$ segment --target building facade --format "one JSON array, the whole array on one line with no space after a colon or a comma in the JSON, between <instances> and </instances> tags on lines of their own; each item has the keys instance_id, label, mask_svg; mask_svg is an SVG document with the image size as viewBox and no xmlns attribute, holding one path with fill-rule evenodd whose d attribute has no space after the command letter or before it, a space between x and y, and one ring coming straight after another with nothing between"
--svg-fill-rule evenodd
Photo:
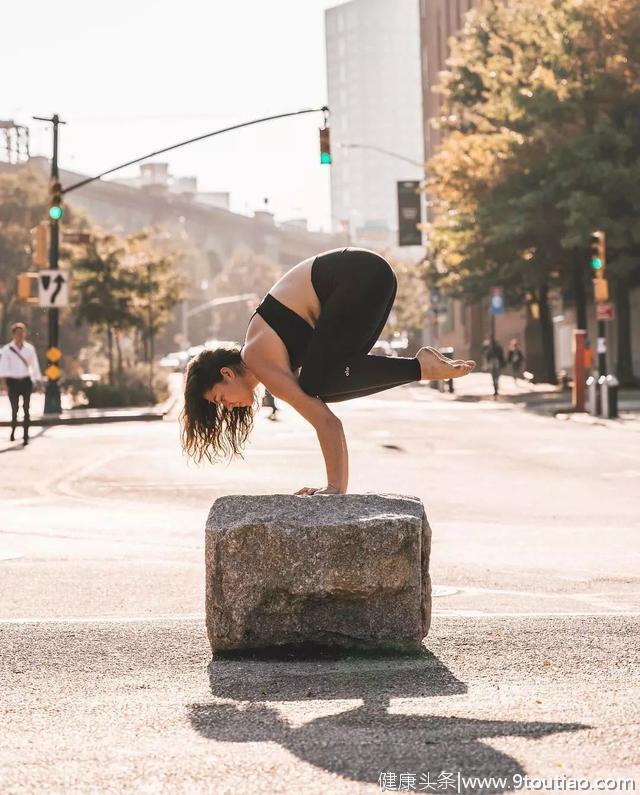
<instances>
[{"instance_id":1,"label":"building facade","mask_svg":"<svg viewBox=\"0 0 640 795\"><path fill-rule=\"evenodd\" d=\"M419 0L421 53L422 100L424 139L424 157L427 162L435 151L440 141L439 132L433 128L432 121L439 116L440 96L434 89L438 85L440 72L446 69L446 61L450 53L449 38L463 28L466 13L477 4L477 0Z\"/></svg>"},{"instance_id":2,"label":"building facade","mask_svg":"<svg viewBox=\"0 0 640 795\"><path fill-rule=\"evenodd\" d=\"M418 0L353 0L326 11L326 55L328 102L331 112L332 159L331 174L332 217L334 229L349 231L352 242L382 248L395 243L397 224L396 182L401 180L422 179L424 175L420 69L420 45Z\"/></svg>"}]
</instances>

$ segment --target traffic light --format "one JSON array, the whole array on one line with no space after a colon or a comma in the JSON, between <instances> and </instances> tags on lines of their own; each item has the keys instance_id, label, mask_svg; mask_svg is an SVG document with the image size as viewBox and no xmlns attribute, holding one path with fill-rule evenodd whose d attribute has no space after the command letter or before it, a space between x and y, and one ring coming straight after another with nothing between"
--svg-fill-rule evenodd
<instances>
[{"instance_id":1,"label":"traffic light","mask_svg":"<svg viewBox=\"0 0 640 795\"><path fill-rule=\"evenodd\" d=\"M57 221L63 216L62 199L62 188L59 181L52 181L50 185L50 203L49 212L50 218Z\"/></svg>"},{"instance_id":2,"label":"traffic light","mask_svg":"<svg viewBox=\"0 0 640 795\"><path fill-rule=\"evenodd\" d=\"M331 164L330 135L330 130L328 126L319 129L320 139L320 164Z\"/></svg>"},{"instance_id":3,"label":"traffic light","mask_svg":"<svg viewBox=\"0 0 640 795\"><path fill-rule=\"evenodd\" d=\"M599 304L605 303L609 300L608 287L608 282L605 277L606 261L606 236L604 231L600 230L596 230L591 234L590 243L592 252L591 261L591 265L594 276L593 281L595 302Z\"/></svg>"},{"instance_id":4,"label":"traffic light","mask_svg":"<svg viewBox=\"0 0 640 795\"><path fill-rule=\"evenodd\" d=\"M592 252L591 261L591 266L594 271L597 278L604 278L604 273L606 266L606 237L604 231L598 230L592 233L591 238L591 248Z\"/></svg>"},{"instance_id":5,"label":"traffic light","mask_svg":"<svg viewBox=\"0 0 640 795\"><path fill-rule=\"evenodd\" d=\"M35 268L47 268L49 264L49 222L45 221L39 223L36 227L31 230L32 250L32 263Z\"/></svg>"},{"instance_id":6,"label":"traffic light","mask_svg":"<svg viewBox=\"0 0 640 795\"><path fill-rule=\"evenodd\" d=\"M39 273L24 272L17 275L17 297L19 301L30 303L39 303L38 292L38 285Z\"/></svg>"}]
</instances>

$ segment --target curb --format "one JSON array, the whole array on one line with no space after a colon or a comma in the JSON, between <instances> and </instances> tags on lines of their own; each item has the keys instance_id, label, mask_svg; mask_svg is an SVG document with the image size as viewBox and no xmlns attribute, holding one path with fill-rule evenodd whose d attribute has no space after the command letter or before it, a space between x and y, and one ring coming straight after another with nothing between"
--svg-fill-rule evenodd
<instances>
[{"instance_id":1,"label":"curb","mask_svg":"<svg viewBox=\"0 0 640 795\"><path fill-rule=\"evenodd\" d=\"M76 412L72 411L64 411L59 415L44 415L30 419L30 426L42 426L88 424L142 421L161 421L172 410L177 402L177 398L170 398L169 400L154 407L135 409L115 409L111 410L95 409L80 409ZM11 420L0 420L0 427L11 427ZM17 427L22 427L22 420L19 420Z\"/></svg>"}]
</instances>

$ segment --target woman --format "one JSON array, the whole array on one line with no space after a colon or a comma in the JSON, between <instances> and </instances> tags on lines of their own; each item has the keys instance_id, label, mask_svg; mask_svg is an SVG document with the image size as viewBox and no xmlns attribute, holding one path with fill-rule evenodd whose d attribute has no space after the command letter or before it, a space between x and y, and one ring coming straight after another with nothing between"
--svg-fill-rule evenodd
<instances>
[{"instance_id":1,"label":"woman","mask_svg":"<svg viewBox=\"0 0 640 795\"><path fill-rule=\"evenodd\" d=\"M517 385L517 379L522 376L522 372L524 368L524 355L521 349L520 344L517 338L513 338L510 343L510 344L507 356L507 362L511 368L514 381Z\"/></svg>"},{"instance_id":2,"label":"woman","mask_svg":"<svg viewBox=\"0 0 640 795\"><path fill-rule=\"evenodd\" d=\"M406 383L428 379L450 379L468 374L476 362L446 359L432 348L422 348L414 359L367 355L376 342L386 322L396 294L397 282L392 268L381 256L365 249L347 248L327 252L300 262L276 282L251 317L242 349L203 350L188 366L185 387L185 403L182 415L182 441L185 451L199 461L205 456L209 461L240 453L252 427L257 385L262 384L274 396L287 402L315 428L326 465L327 487L321 488L304 487L295 493L299 495L346 493L348 481L348 453L342 425L326 404L373 394Z\"/></svg>"}]
</instances>

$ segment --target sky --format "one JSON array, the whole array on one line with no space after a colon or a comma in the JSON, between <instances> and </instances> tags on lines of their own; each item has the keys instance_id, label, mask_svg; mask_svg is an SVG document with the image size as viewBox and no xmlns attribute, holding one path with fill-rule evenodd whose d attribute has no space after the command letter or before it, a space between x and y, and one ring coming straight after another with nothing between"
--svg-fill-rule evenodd
<instances>
[{"instance_id":1,"label":"sky","mask_svg":"<svg viewBox=\"0 0 640 795\"><path fill-rule=\"evenodd\" d=\"M68 124L60 128L59 166L92 175L165 146L238 122L326 104L324 9L341 4L339 0L116 0L101 4L93 0L24 0L4 6L2 17L3 83L0 95L0 117L31 126L31 155L51 155L51 127L30 117L57 114ZM318 129L323 120L320 113L266 123L197 143L163 156L174 176L197 176L200 191L230 191L232 211L247 213L264 208L265 197L277 220L306 216L312 229L330 229L329 167L319 164ZM114 174L118 177L138 175L138 165Z\"/></svg>"}]
</instances>

